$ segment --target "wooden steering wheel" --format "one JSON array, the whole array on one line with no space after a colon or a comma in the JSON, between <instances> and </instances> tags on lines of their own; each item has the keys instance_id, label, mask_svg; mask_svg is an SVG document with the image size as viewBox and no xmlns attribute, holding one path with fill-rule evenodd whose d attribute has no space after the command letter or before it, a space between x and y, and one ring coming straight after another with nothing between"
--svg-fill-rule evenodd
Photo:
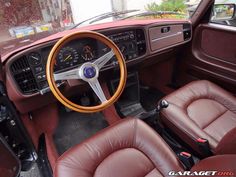
<instances>
[{"instance_id":1,"label":"wooden steering wheel","mask_svg":"<svg viewBox=\"0 0 236 177\"><path fill-rule=\"evenodd\" d=\"M103 110L110 106L119 98L123 91L125 86L127 77L127 73L125 61L122 54L116 44L108 38L100 33L88 31L83 31L81 32L77 32L66 36L61 39L55 44L50 53L47 61L46 70L47 81L52 92L59 102L60 101L63 105L75 111L85 113L89 113L98 112ZM56 63L56 59L60 50L64 45L73 40L79 39L82 38L92 38L101 42L111 49L109 52L92 62L87 62L76 68L65 72L57 73L59 74L54 74L54 64ZM88 83L99 99L101 103L96 106L82 106L74 103L67 99L60 91L57 86L56 81L65 80L69 80L71 79L80 79ZM120 79L118 87L115 93L108 99L106 97L98 80L100 69L115 55L119 65L120 71Z\"/></svg>"}]
</instances>

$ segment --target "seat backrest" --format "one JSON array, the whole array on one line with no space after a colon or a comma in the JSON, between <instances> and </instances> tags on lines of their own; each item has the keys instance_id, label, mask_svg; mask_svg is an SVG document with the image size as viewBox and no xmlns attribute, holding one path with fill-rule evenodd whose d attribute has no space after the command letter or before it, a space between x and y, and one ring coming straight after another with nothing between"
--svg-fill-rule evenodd
<instances>
[{"instance_id":1,"label":"seat backrest","mask_svg":"<svg viewBox=\"0 0 236 177\"><path fill-rule=\"evenodd\" d=\"M179 171L183 169L176 156L166 143L162 139L158 134L142 121L137 119L128 119L120 121L116 124L109 127L82 143L69 150L58 159L54 172L54 177L80 177L78 176L89 177L95 176L98 177L123 177L152 176L168 176L168 172L173 170Z\"/></svg>"}]
</instances>

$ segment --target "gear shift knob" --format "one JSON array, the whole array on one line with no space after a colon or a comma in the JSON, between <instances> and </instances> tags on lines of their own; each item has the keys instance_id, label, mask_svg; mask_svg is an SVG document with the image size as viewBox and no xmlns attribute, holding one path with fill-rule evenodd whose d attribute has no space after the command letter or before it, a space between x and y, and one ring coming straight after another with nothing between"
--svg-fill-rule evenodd
<instances>
[{"instance_id":1,"label":"gear shift knob","mask_svg":"<svg viewBox=\"0 0 236 177\"><path fill-rule=\"evenodd\" d=\"M165 100L161 100L159 104L159 107L162 109L164 109L168 107L169 105L169 103Z\"/></svg>"},{"instance_id":2,"label":"gear shift knob","mask_svg":"<svg viewBox=\"0 0 236 177\"><path fill-rule=\"evenodd\" d=\"M170 105L169 104L166 100L161 100L158 105L156 109L156 112L159 113L160 113L161 110L166 108Z\"/></svg>"}]
</instances>

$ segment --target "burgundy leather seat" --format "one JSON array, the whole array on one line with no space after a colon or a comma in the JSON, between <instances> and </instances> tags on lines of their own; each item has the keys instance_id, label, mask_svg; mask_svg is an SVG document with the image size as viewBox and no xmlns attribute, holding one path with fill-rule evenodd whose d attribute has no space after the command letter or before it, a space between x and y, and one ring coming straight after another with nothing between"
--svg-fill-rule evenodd
<instances>
[{"instance_id":1,"label":"burgundy leather seat","mask_svg":"<svg viewBox=\"0 0 236 177\"><path fill-rule=\"evenodd\" d=\"M157 133L139 119L125 119L110 127L105 129L96 135L82 143L72 148L65 153L58 159L54 172L54 177L133 177L153 177L168 176L169 171L183 171L183 167L173 152ZM231 158L224 157L220 157L220 160L226 158L225 166L227 170L234 172L236 174L235 165L232 165L236 158L236 154L229 157ZM217 156L214 160L215 164L209 164L209 167L215 170L219 169L217 161ZM200 163L194 170L200 170L203 168ZM212 162L212 159L208 160Z\"/></svg>"},{"instance_id":2,"label":"burgundy leather seat","mask_svg":"<svg viewBox=\"0 0 236 177\"><path fill-rule=\"evenodd\" d=\"M211 151L215 154L225 154L236 153L236 98L228 92L224 90L218 86L208 81L202 80L204 81L195 81L183 87L164 98L166 100L169 102L169 107L162 111L162 119L167 126L182 139L197 151L200 152L199 148L197 145L196 140L199 138L203 138L208 140L210 145Z\"/></svg>"},{"instance_id":3,"label":"burgundy leather seat","mask_svg":"<svg viewBox=\"0 0 236 177\"><path fill-rule=\"evenodd\" d=\"M175 155L163 140L154 131L141 121L137 119L128 119L121 122L102 131L93 137L81 144L71 149L62 155L59 159L56 166L55 173L55 177L77 177L81 176L86 177L122 177L153 176L159 176L162 174L167 174L170 170L174 170L178 171L183 169Z\"/></svg>"}]
</instances>

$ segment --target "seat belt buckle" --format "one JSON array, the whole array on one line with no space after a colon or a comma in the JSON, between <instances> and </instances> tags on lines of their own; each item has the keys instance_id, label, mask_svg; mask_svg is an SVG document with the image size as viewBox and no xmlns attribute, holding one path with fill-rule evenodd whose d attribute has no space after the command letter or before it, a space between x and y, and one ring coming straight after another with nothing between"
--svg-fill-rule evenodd
<instances>
[{"instance_id":1,"label":"seat belt buckle","mask_svg":"<svg viewBox=\"0 0 236 177\"><path fill-rule=\"evenodd\" d=\"M202 138L198 138L197 140L197 144L199 149L201 153L204 157L208 157L212 155L212 153L210 149L209 141L206 139Z\"/></svg>"},{"instance_id":2,"label":"seat belt buckle","mask_svg":"<svg viewBox=\"0 0 236 177\"><path fill-rule=\"evenodd\" d=\"M194 162L193 158L191 154L187 152L180 152L178 156L180 160L184 165L186 168L186 170L190 170L194 164Z\"/></svg>"}]
</instances>

